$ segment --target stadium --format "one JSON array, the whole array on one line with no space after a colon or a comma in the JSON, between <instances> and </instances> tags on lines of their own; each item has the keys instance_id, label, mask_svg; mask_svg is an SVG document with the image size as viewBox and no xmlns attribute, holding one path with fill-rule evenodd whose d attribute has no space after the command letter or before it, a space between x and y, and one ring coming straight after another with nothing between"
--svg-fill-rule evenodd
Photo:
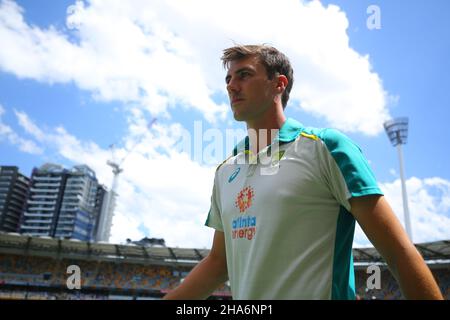
<instances>
[{"instance_id":1,"label":"stadium","mask_svg":"<svg viewBox=\"0 0 450 320\"><path fill-rule=\"evenodd\" d=\"M0 299L7 300L139 300L158 299L177 286L191 269L208 254L209 250L203 249L179 248L165 247L163 242L153 246L133 244L112 244L27 236L14 233L0 233ZM353 248L357 298L364 300L399 300L403 298L398 286L375 248ZM450 240L416 244L416 246L435 276L445 299L450 299ZM369 266L377 265L381 269L380 289L368 289L367 280L371 274L367 271ZM79 288L69 289L69 279L71 275L67 267L76 265L80 271ZM230 300L231 296L229 285L223 284L209 299Z\"/></svg>"}]
</instances>

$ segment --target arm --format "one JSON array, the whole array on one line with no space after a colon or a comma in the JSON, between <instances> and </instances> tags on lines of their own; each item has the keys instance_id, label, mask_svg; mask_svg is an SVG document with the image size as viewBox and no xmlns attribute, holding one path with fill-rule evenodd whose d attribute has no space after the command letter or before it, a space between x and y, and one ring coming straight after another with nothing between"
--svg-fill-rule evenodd
<instances>
[{"instance_id":1,"label":"arm","mask_svg":"<svg viewBox=\"0 0 450 320\"><path fill-rule=\"evenodd\" d=\"M216 230L214 236L212 247L208 255L197 265L193 269L179 286L167 294L163 299L178 300L186 299L184 300L204 299L208 298L214 290L228 279L225 249L224 233Z\"/></svg>"},{"instance_id":2,"label":"arm","mask_svg":"<svg viewBox=\"0 0 450 320\"><path fill-rule=\"evenodd\" d=\"M383 196L375 195L371 196L355 197L350 199L351 211L353 215L369 239L385 260L394 276L397 280L404 295L408 299L443 299L441 292L431 272L425 263L422 257L408 237L406 233L386 200Z\"/></svg>"}]
</instances>

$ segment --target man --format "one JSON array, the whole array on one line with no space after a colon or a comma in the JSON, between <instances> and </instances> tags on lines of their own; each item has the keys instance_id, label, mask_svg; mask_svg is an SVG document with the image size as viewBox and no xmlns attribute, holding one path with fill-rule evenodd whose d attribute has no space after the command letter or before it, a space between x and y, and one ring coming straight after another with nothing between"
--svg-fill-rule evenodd
<instances>
[{"instance_id":1,"label":"man","mask_svg":"<svg viewBox=\"0 0 450 320\"><path fill-rule=\"evenodd\" d=\"M284 112L293 82L293 72L287 57L272 46L234 46L224 51L222 62L227 69L226 82L234 119L246 122L249 136L235 147L232 155L216 171L210 211L205 225L215 228L212 250L190 273L177 288L165 296L166 299L205 299L220 285L229 278L234 299L355 299L354 276L352 256L352 242L356 220L388 264L405 297L411 299L443 299L440 291L431 273L383 196L368 165L359 148L344 135L335 130L306 128L293 119L286 119Z\"/></svg>"}]
</instances>

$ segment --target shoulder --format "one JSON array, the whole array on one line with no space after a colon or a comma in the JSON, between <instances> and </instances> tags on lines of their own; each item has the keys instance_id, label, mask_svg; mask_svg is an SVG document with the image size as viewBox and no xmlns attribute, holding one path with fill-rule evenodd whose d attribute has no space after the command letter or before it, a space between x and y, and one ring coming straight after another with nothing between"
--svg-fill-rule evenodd
<instances>
[{"instance_id":1,"label":"shoulder","mask_svg":"<svg viewBox=\"0 0 450 320\"><path fill-rule=\"evenodd\" d=\"M333 153L333 152L349 150L356 150L360 151L360 147L351 139L346 135L340 131L336 129L332 128L312 128L310 127L305 129L302 133L302 135L310 135L323 142L323 143L329 151Z\"/></svg>"},{"instance_id":2,"label":"shoulder","mask_svg":"<svg viewBox=\"0 0 450 320\"><path fill-rule=\"evenodd\" d=\"M233 159L237 156L231 155L220 164L217 166L215 171L216 173L217 174L222 167L227 164L231 164L233 163Z\"/></svg>"}]
</instances>

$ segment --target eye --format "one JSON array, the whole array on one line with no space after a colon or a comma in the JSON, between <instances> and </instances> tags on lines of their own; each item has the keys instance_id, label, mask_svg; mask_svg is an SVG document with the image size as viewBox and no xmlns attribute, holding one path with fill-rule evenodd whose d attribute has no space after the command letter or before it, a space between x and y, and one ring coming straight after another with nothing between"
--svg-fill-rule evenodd
<instances>
[{"instance_id":1,"label":"eye","mask_svg":"<svg viewBox=\"0 0 450 320\"><path fill-rule=\"evenodd\" d=\"M251 74L247 71L242 71L239 73L239 77L242 79L244 79L246 77L250 75Z\"/></svg>"}]
</instances>

